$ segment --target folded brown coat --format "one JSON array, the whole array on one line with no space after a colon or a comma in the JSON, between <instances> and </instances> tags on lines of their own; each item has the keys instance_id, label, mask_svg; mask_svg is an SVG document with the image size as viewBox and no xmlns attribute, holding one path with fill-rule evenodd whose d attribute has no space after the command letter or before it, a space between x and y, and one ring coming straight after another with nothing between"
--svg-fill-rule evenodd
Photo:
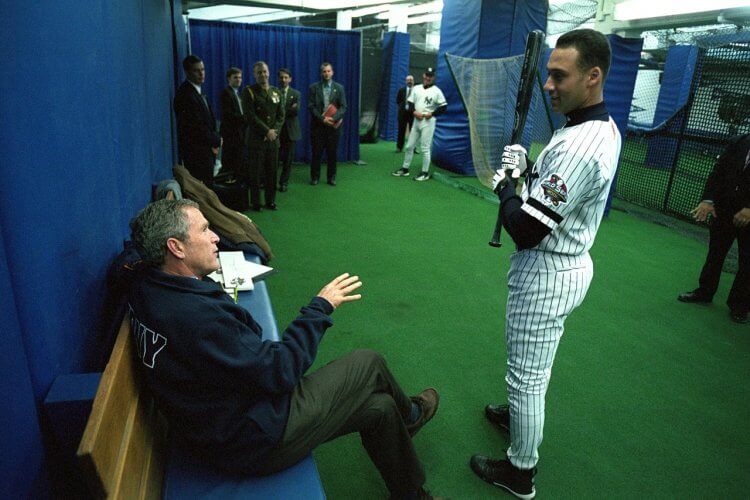
<instances>
[{"instance_id":1,"label":"folded brown coat","mask_svg":"<svg viewBox=\"0 0 750 500\"><path fill-rule=\"evenodd\" d=\"M215 192L207 187L191 175L186 168L176 164L173 168L173 173L182 190L183 196L198 203L201 211L208 221L210 225L234 243L253 243L259 246L265 253L270 261L273 257L271 248L254 223L243 214L228 208L222 204Z\"/></svg>"}]
</instances>

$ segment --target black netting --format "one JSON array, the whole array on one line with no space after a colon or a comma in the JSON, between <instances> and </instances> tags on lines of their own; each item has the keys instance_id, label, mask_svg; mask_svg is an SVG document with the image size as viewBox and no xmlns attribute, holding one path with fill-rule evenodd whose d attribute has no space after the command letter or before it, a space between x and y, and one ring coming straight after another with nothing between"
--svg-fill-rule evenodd
<instances>
[{"instance_id":1,"label":"black netting","mask_svg":"<svg viewBox=\"0 0 750 500\"><path fill-rule=\"evenodd\" d=\"M730 136L750 132L750 32L733 29L711 33L691 31L690 38L697 51L694 74L689 86L689 95L684 105L660 123L648 125L654 117L654 107L659 91L660 67L657 60L666 53L665 47L652 50L653 58L645 61L640 70L618 172L617 196L630 202L684 218L690 218L690 212L700 200L705 182L713 167L715 159L724 149ZM655 37L659 43L672 43L677 39L685 43L685 33L658 33Z\"/></svg>"}]
</instances>

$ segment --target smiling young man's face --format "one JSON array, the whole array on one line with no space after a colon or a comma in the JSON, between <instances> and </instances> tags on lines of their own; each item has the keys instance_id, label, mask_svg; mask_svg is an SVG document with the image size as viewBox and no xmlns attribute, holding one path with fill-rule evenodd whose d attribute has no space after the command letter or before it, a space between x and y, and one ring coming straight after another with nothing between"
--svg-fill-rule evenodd
<instances>
[{"instance_id":1,"label":"smiling young man's face","mask_svg":"<svg viewBox=\"0 0 750 500\"><path fill-rule=\"evenodd\" d=\"M577 64L579 54L577 49L573 47L555 48L551 54L547 66L549 75L543 89L550 94L552 108L559 113L566 114L574 110L594 104L593 100L595 97L594 88L602 71L597 67L591 68L585 71L581 71Z\"/></svg>"}]
</instances>

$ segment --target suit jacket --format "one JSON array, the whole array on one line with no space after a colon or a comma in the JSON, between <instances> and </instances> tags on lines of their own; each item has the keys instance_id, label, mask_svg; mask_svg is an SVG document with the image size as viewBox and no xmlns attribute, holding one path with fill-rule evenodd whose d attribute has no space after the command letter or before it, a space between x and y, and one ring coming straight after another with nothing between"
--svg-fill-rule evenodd
<instances>
[{"instance_id":1,"label":"suit jacket","mask_svg":"<svg viewBox=\"0 0 750 500\"><path fill-rule=\"evenodd\" d=\"M240 105L233 88L228 85L222 92L220 98L221 116L220 133L225 141L235 143L243 143L246 124Z\"/></svg>"},{"instance_id":2,"label":"suit jacket","mask_svg":"<svg viewBox=\"0 0 750 500\"><path fill-rule=\"evenodd\" d=\"M280 133L284 120L284 112L282 107L281 96L278 89L271 85L266 92L258 83L251 86L246 86L242 94L242 102L246 120L248 124L247 137L247 144L255 146L266 145L279 148L279 137L269 145L266 136L271 128Z\"/></svg>"},{"instance_id":3,"label":"suit jacket","mask_svg":"<svg viewBox=\"0 0 750 500\"><path fill-rule=\"evenodd\" d=\"M301 133L298 115L299 107L301 103L301 94L298 90L288 87L286 99L283 95L284 89L278 88L281 94L285 117L284 118L284 124L282 128L282 139L286 141L298 141L301 137Z\"/></svg>"},{"instance_id":4,"label":"suit jacket","mask_svg":"<svg viewBox=\"0 0 750 500\"><path fill-rule=\"evenodd\" d=\"M750 133L731 138L725 152L719 156L712 172L707 179L703 195L703 200L713 200L718 218L732 218L735 213L745 207L750 207L750 166L744 168L745 162L750 146Z\"/></svg>"},{"instance_id":5,"label":"suit jacket","mask_svg":"<svg viewBox=\"0 0 750 500\"><path fill-rule=\"evenodd\" d=\"M195 88L191 83L186 80L180 86L176 92L173 104L177 122L178 142L179 157L189 162L213 162L215 158L210 148L218 148L221 143L221 136L216 130L216 122L207 100Z\"/></svg>"},{"instance_id":6,"label":"suit jacket","mask_svg":"<svg viewBox=\"0 0 750 500\"><path fill-rule=\"evenodd\" d=\"M404 106L408 104L406 100L406 91L407 87L405 86L400 88L397 94L396 101L399 110L399 114L408 115L413 115L413 105L409 104L407 110ZM411 90L413 91L414 86Z\"/></svg>"},{"instance_id":7,"label":"suit jacket","mask_svg":"<svg viewBox=\"0 0 750 500\"><path fill-rule=\"evenodd\" d=\"M323 121L323 115L325 111L323 89L323 81L317 82L309 87L308 102L308 109L311 115L311 128L314 130L324 128L329 128ZM336 82L332 81L331 84L330 104L334 104L337 108L336 114L332 117L334 121L342 119L346 111L346 100L343 86ZM338 128L339 134L344 126Z\"/></svg>"}]
</instances>

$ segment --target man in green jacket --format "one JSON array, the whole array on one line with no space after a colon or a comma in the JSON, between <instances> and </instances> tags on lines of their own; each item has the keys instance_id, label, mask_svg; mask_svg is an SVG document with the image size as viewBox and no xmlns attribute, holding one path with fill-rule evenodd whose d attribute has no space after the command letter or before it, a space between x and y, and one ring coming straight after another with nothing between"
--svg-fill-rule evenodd
<instances>
[{"instance_id":1,"label":"man in green jacket","mask_svg":"<svg viewBox=\"0 0 750 500\"><path fill-rule=\"evenodd\" d=\"M269 84L269 69L266 63L258 60L253 66L253 71L256 81L254 85L245 87L242 97L243 108L248 125L246 140L249 152L249 170L251 206L254 211L261 211L260 190L260 178L263 174L265 189L265 206L272 210L278 209L275 202L276 188L276 170L278 161L279 135L284 119L284 111L282 105L280 92Z\"/></svg>"}]
</instances>

